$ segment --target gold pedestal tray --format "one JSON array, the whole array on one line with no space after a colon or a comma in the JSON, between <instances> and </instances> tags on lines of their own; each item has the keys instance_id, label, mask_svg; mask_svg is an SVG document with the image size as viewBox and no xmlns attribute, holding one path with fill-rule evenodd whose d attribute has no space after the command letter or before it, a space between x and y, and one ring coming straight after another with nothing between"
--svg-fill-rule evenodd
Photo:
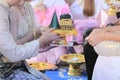
<instances>
[{"instance_id":1,"label":"gold pedestal tray","mask_svg":"<svg viewBox=\"0 0 120 80\"><path fill-rule=\"evenodd\" d=\"M80 54L66 54L62 56L61 55L60 59L68 63L69 65L68 75L74 76L78 76L81 75L80 64L80 63L85 62L84 55Z\"/></svg>"},{"instance_id":2,"label":"gold pedestal tray","mask_svg":"<svg viewBox=\"0 0 120 80\"><path fill-rule=\"evenodd\" d=\"M78 33L76 29L67 30L57 29L52 32L55 33L56 33L63 37L67 36L68 35L77 35L77 33Z\"/></svg>"},{"instance_id":3,"label":"gold pedestal tray","mask_svg":"<svg viewBox=\"0 0 120 80\"><path fill-rule=\"evenodd\" d=\"M58 34L65 39L62 40L60 41L55 42L59 45L68 45L67 41L66 40L66 36L70 35L71 36L76 36L78 34L77 30L73 28L74 29L69 30L57 29L53 31L53 33L57 33Z\"/></svg>"}]
</instances>

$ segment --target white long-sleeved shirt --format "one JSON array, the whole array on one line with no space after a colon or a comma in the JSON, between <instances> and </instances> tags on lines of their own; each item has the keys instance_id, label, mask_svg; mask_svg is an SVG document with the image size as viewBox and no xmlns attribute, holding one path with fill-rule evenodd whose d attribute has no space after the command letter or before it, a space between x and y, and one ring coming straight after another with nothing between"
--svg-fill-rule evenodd
<instances>
[{"instance_id":1,"label":"white long-sleeved shirt","mask_svg":"<svg viewBox=\"0 0 120 80\"><path fill-rule=\"evenodd\" d=\"M3 0L0 0L0 11L1 9L0 14L0 50L1 54L5 56L6 58L12 62L14 62L26 59L37 55L38 54L39 46L39 41L37 40L32 41L27 43L23 45L20 45L16 44L15 40L14 40L12 35L9 30L10 29L9 12L9 7L7 3Z\"/></svg>"}]
</instances>

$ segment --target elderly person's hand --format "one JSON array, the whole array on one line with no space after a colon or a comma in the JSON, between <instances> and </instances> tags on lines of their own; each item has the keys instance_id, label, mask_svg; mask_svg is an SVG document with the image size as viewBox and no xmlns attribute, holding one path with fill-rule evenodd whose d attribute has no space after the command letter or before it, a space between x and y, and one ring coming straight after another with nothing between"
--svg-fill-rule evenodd
<instances>
[{"instance_id":1,"label":"elderly person's hand","mask_svg":"<svg viewBox=\"0 0 120 80\"><path fill-rule=\"evenodd\" d=\"M88 37L86 37L85 41L87 41L90 45L94 46L98 44L104 40L103 34L104 36L103 32L104 34L104 29L100 28L98 29L94 29Z\"/></svg>"},{"instance_id":2,"label":"elderly person's hand","mask_svg":"<svg viewBox=\"0 0 120 80\"><path fill-rule=\"evenodd\" d=\"M54 29L47 29L47 30L43 32L40 38L38 39L40 43L40 48L42 48L49 45L50 44L54 41L57 40L61 40L63 38L57 34L56 34L52 32Z\"/></svg>"}]
</instances>

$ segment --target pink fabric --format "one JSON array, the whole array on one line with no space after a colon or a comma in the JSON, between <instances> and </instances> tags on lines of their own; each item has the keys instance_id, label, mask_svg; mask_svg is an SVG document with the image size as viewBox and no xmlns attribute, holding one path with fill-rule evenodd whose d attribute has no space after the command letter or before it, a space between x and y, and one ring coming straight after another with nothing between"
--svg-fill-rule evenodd
<instances>
[{"instance_id":1,"label":"pink fabric","mask_svg":"<svg viewBox=\"0 0 120 80\"><path fill-rule=\"evenodd\" d=\"M83 35L83 32L87 29L91 27L99 27L98 22L95 20L75 20L74 22L75 28L77 29L78 33L78 36L77 34L76 39L78 43L82 43L83 37L82 39Z\"/></svg>"},{"instance_id":2,"label":"pink fabric","mask_svg":"<svg viewBox=\"0 0 120 80\"><path fill-rule=\"evenodd\" d=\"M48 26L50 24L54 11L56 10L58 18L58 19L61 17L58 17L62 14L70 13L69 7L66 3L66 5L57 7L50 7L46 9L48 10L44 11L36 10L35 11L36 18L39 24L43 26Z\"/></svg>"},{"instance_id":3,"label":"pink fabric","mask_svg":"<svg viewBox=\"0 0 120 80\"><path fill-rule=\"evenodd\" d=\"M108 15L106 11L102 10L101 10L97 18L96 19L99 23L100 26L107 25L109 23L113 23L118 20L117 19L116 15Z\"/></svg>"},{"instance_id":4,"label":"pink fabric","mask_svg":"<svg viewBox=\"0 0 120 80\"><path fill-rule=\"evenodd\" d=\"M57 64L57 62L59 59L61 55L66 54L68 53L66 48L64 47L57 47L55 48L50 50L46 52L40 53L37 57L37 61L40 62L47 62L53 64Z\"/></svg>"},{"instance_id":5,"label":"pink fabric","mask_svg":"<svg viewBox=\"0 0 120 80\"><path fill-rule=\"evenodd\" d=\"M67 36L66 37L66 41L69 42L73 41L73 37L75 36L69 35Z\"/></svg>"},{"instance_id":6,"label":"pink fabric","mask_svg":"<svg viewBox=\"0 0 120 80\"><path fill-rule=\"evenodd\" d=\"M75 50L77 54L79 54L83 53L83 46L81 45L76 45L75 47L74 45L74 50Z\"/></svg>"}]
</instances>

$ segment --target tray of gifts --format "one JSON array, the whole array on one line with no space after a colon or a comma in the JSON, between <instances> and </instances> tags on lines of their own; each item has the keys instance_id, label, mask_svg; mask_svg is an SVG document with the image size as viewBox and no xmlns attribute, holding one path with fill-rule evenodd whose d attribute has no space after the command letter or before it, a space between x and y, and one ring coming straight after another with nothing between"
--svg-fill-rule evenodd
<instances>
[{"instance_id":1,"label":"tray of gifts","mask_svg":"<svg viewBox=\"0 0 120 80\"><path fill-rule=\"evenodd\" d=\"M29 65L37 70L50 70L54 68L55 66L56 65L44 62L32 62L27 64L29 64Z\"/></svg>"}]
</instances>

